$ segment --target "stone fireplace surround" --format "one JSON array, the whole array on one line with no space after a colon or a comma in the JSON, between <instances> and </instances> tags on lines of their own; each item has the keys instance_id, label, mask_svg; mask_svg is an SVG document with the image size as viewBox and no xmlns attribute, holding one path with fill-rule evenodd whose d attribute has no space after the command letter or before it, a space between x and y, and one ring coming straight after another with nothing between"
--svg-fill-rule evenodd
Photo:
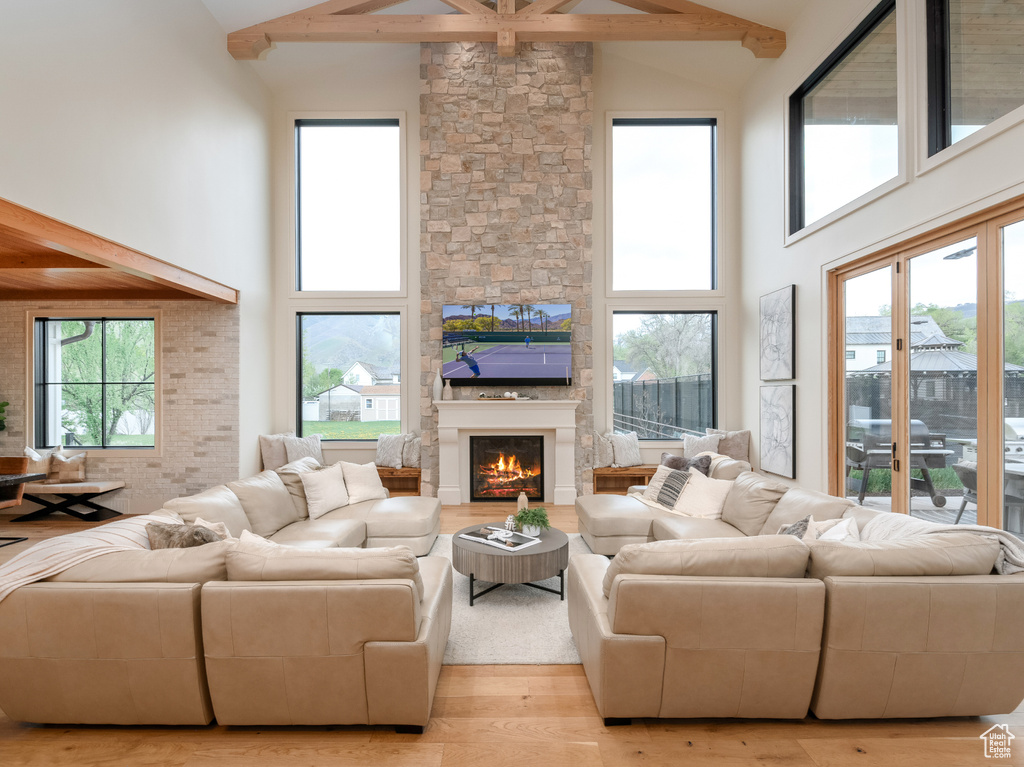
<instances>
[{"instance_id":1,"label":"stone fireplace surround","mask_svg":"<svg viewBox=\"0 0 1024 767\"><path fill-rule=\"evenodd\" d=\"M470 502L469 436L478 435L540 435L544 437L544 502L559 505L572 505L577 497L575 470L576 410L580 403L576 400L454 400L434 402L438 413L439 482L437 495L442 504L455 505Z\"/></svg>"}]
</instances>

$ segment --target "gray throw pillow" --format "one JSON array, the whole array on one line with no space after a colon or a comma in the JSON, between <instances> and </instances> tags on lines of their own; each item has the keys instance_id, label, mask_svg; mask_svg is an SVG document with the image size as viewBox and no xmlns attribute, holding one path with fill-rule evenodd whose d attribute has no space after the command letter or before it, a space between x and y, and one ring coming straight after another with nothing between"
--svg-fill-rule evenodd
<instances>
[{"instance_id":1,"label":"gray throw pillow","mask_svg":"<svg viewBox=\"0 0 1024 767\"><path fill-rule=\"evenodd\" d=\"M707 435L719 435L721 438L717 449L718 453L728 456L734 460L749 461L749 446L751 435L750 430L727 431L709 428L705 430Z\"/></svg>"},{"instance_id":2,"label":"gray throw pillow","mask_svg":"<svg viewBox=\"0 0 1024 767\"><path fill-rule=\"evenodd\" d=\"M793 535L802 539L806 534L812 517L809 515L792 524L782 527L778 532L779 535Z\"/></svg>"},{"instance_id":3,"label":"gray throw pillow","mask_svg":"<svg viewBox=\"0 0 1024 767\"><path fill-rule=\"evenodd\" d=\"M661 458L661 465L666 466L671 469L678 470L688 470L695 469L706 476L710 476L710 469L712 460L712 456L708 455L703 455L690 459L676 455L667 452L663 452Z\"/></svg>"},{"instance_id":4,"label":"gray throw pillow","mask_svg":"<svg viewBox=\"0 0 1024 767\"><path fill-rule=\"evenodd\" d=\"M683 455L688 458L692 458L703 452L719 453L719 444L721 437L717 435L696 436L690 435L684 435L683 450Z\"/></svg>"},{"instance_id":5,"label":"gray throw pillow","mask_svg":"<svg viewBox=\"0 0 1024 767\"><path fill-rule=\"evenodd\" d=\"M224 540L221 536L209 528L195 525L154 523L150 523L145 526L152 550L175 548L188 548Z\"/></svg>"}]
</instances>

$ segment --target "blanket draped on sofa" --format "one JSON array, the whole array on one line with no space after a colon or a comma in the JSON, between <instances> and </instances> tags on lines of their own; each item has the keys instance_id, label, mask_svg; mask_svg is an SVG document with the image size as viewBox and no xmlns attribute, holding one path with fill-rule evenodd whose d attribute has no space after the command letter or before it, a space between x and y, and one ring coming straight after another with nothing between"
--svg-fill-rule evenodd
<instances>
[{"instance_id":1,"label":"blanket draped on sofa","mask_svg":"<svg viewBox=\"0 0 1024 767\"><path fill-rule=\"evenodd\" d=\"M21 586L44 579L95 557L114 552L150 548L146 525L152 522L165 523L176 521L180 523L181 519L165 513L134 516L95 528L64 535L42 541L14 557L0 567L0 601Z\"/></svg>"}]
</instances>

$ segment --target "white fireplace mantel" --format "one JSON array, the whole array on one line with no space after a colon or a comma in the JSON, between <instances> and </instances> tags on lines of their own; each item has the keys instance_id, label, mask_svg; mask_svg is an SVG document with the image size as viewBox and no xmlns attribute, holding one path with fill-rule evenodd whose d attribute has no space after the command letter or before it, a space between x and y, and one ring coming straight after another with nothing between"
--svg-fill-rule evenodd
<instances>
[{"instance_id":1,"label":"white fireplace mantel","mask_svg":"<svg viewBox=\"0 0 1024 767\"><path fill-rule=\"evenodd\" d=\"M576 410L580 403L576 400L477 400L433 401L438 410L439 474L438 497L442 504L462 504L470 501L469 471L469 436L477 436L538 434L544 436L545 502L561 505L573 504L576 498L575 465Z\"/></svg>"}]
</instances>

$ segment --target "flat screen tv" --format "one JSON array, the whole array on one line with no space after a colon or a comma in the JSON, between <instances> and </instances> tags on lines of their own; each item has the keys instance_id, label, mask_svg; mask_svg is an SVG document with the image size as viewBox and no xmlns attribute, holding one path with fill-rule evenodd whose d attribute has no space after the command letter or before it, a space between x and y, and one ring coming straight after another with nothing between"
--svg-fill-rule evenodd
<instances>
[{"instance_id":1,"label":"flat screen tv","mask_svg":"<svg viewBox=\"0 0 1024 767\"><path fill-rule=\"evenodd\" d=\"M453 386L486 385L500 386L533 385L570 385L572 380L571 333L572 313L570 304L544 304L522 305L481 304L472 306L460 305L445 305L442 309L442 377L449 380Z\"/></svg>"}]
</instances>

